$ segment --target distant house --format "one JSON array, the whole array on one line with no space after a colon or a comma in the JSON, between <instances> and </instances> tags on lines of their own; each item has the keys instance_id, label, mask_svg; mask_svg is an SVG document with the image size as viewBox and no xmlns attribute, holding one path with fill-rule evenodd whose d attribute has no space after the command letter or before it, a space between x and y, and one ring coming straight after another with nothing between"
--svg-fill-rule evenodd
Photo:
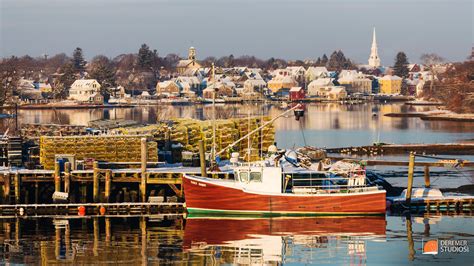
<instances>
[{"instance_id":1,"label":"distant house","mask_svg":"<svg viewBox=\"0 0 474 266\"><path fill-rule=\"evenodd\" d=\"M267 84L263 79L259 79L251 78L252 79L248 79L244 82L243 91L244 94L252 94L258 91L259 92L263 92L263 90L266 86Z\"/></svg>"},{"instance_id":2,"label":"distant house","mask_svg":"<svg viewBox=\"0 0 474 266\"><path fill-rule=\"evenodd\" d=\"M76 80L71 86L69 93L69 99L74 100L78 102L101 104L104 102L104 97L100 94L101 85L94 79L83 79L81 80Z\"/></svg>"},{"instance_id":3,"label":"distant house","mask_svg":"<svg viewBox=\"0 0 474 266\"><path fill-rule=\"evenodd\" d=\"M350 93L363 93L367 94L372 93L372 80L366 78L359 75L347 75L338 79L337 82L341 85L345 87L347 92Z\"/></svg>"},{"instance_id":4,"label":"distant house","mask_svg":"<svg viewBox=\"0 0 474 266\"><path fill-rule=\"evenodd\" d=\"M187 96L194 96L200 94L201 94L201 81L195 76L180 76L175 79L175 81L181 88L181 93L185 94Z\"/></svg>"},{"instance_id":5,"label":"distant house","mask_svg":"<svg viewBox=\"0 0 474 266\"><path fill-rule=\"evenodd\" d=\"M284 94L289 92L290 88L295 87L299 84L290 76L278 76L270 80L267 84L268 88L272 93L277 94Z\"/></svg>"},{"instance_id":6,"label":"distant house","mask_svg":"<svg viewBox=\"0 0 474 266\"><path fill-rule=\"evenodd\" d=\"M156 92L157 96L168 96L166 97L175 96L179 96L181 92L181 88L180 87L175 81L176 80L166 80L168 81L159 82L157 83L156 88Z\"/></svg>"},{"instance_id":7,"label":"distant house","mask_svg":"<svg viewBox=\"0 0 474 266\"><path fill-rule=\"evenodd\" d=\"M184 60L180 60L177 65L176 67L177 71L180 75L193 75L197 73L201 67L201 66L196 60L196 51L194 47L190 47L188 53L188 58Z\"/></svg>"},{"instance_id":8,"label":"distant house","mask_svg":"<svg viewBox=\"0 0 474 266\"><path fill-rule=\"evenodd\" d=\"M331 87L331 88L327 93L327 98L331 100L340 100L346 98L348 94L347 93L344 87L340 86L333 86L335 87Z\"/></svg>"},{"instance_id":9,"label":"distant house","mask_svg":"<svg viewBox=\"0 0 474 266\"><path fill-rule=\"evenodd\" d=\"M317 79L330 77L329 76L329 73L326 67L310 67L306 70L305 77L307 82L310 82Z\"/></svg>"},{"instance_id":10,"label":"distant house","mask_svg":"<svg viewBox=\"0 0 474 266\"><path fill-rule=\"evenodd\" d=\"M397 76L387 75L379 79L380 89L380 93L385 94L400 94L401 92L402 78L401 78Z\"/></svg>"},{"instance_id":11,"label":"distant house","mask_svg":"<svg viewBox=\"0 0 474 266\"><path fill-rule=\"evenodd\" d=\"M227 81L218 81L210 83L207 88L203 90L203 97L207 99L212 99L213 97L214 92L216 97L216 98L229 97L230 97L234 96L235 92L235 85L233 82Z\"/></svg>"},{"instance_id":12,"label":"distant house","mask_svg":"<svg viewBox=\"0 0 474 266\"><path fill-rule=\"evenodd\" d=\"M289 91L289 97L291 101L295 101L302 100L305 98L305 92L303 88L301 87L292 87Z\"/></svg>"},{"instance_id":13,"label":"distant house","mask_svg":"<svg viewBox=\"0 0 474 266\"><path fill-rule=\"evenodd\" d=\"M313 96L318 94L319 88L324 87L333 86L333 78L319 78L310 82L307 88L308 90L308 95Z\"/></svg>"}]
</instances>

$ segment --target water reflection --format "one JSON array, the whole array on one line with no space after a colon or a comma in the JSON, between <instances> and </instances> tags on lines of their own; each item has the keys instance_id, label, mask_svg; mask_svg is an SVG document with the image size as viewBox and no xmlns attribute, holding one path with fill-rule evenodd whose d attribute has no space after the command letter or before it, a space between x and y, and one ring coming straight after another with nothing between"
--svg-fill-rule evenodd
<instances>
[{"instance_id":1,"label":"water reflection","mask_svg":"<svg viewBox=\"0 0 474 266\"><path fill-rule=\"evenodd\" d=\"M203 254L214 254L206 257L206 264L215 261L219 264L258 264L295 262L296 261L310 263L314 256L318 256L318 261L339 255L350 261L366 262L366 241L370 239L385 239L385 217L380 217L296 218L215 218L194 218L188 219L185 230L183 245L186 251ZM300 256L301 252L310 252L305 256Z\"/></svg>"},{"instance_id":2,"label":"water reflection","mask_svg":"<svg viewBox=\"0 0 474 266\"><path fill-rule=\"evenodd\" d=\"M368 103L353 105L342 105L338 103L314 103L306 105L306 115L299 122L289 116L276 121L277 140L282 147L300 146L304 144L327 147L339 146L364 145L377 141L400 143L411 143L448 142L468 139L472 139L474 129L470 123L439 121L424 121L418 118L399 118L387 117L382 114L393 112L414 112L431 110L436 107L426 106L406 106L401 103L385 104ZM59 123L64 124L87 125L89 121L103 118L118 119L129 119L147 123L154 123L158 120L183 117L199 119L212 119L212 105L204 105L173 106L168 105L154 105L130 108L59 110L20 110L19 117L19 123ZM249 114L254 115L266 115L275 116L282 112L280 105L258 103L260 104L235 104L217 105L216 118L245 117ZM15 123L11 120L2 120L2 130ZM305 134L304 139L301 134Z\"/></svg>"},{"instance_id":3,"label":"water reflection","mask_svg":"<svg viewBox=\"0 0 474 266\"><path fill-rule=\"evenodd\" d=\"M149 216L147 217L90 217L86 218L72 217L40 218L4 218L0 220L0 264L103 264L107 263L128 264L189 264L196 265L213 264L320 264L376 264L419 264L437 262L458 264L473 262L474 253L427 255L421 254L422 241L428 239L467 239L473 249L474 238L473 217L440 216L414 217L315 217L269 218L193 217L185 219L181 216Z\"/></svg>"}]
</instances>

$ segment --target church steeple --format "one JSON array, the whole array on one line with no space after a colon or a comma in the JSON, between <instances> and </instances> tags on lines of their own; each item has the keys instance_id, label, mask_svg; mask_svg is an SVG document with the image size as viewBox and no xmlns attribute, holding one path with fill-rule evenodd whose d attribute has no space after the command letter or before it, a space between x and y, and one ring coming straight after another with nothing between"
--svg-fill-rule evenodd
<instances>
[{"instance_id":1,"label":"church steeple","mask_svg":"<svg viewBox=\"0 0 474 266\"><path fill-rule=\"evenodd\" d=\"M378 55L377 45L376 40L376 36L375 27L373 30L373 37L371 49L371 53L368 60L368 63L370 67L376 68L380 66L380 59Z\"/></svg>"}]
</instances>

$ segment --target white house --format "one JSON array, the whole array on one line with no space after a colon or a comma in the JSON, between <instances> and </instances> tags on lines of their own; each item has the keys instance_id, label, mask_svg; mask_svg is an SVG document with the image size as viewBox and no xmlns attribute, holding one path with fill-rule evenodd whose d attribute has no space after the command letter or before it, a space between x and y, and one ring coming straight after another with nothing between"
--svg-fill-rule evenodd
<instances>
[{"instance_id":1,"label":"white house","mask_svg":"<svg viewBox=\"0 0 474 266\"><path fill-rule=\"evenodd\" d=\"M85 79L81 80L76 80L71 86L69 93L69 99L74 100L78 102L85 102L99 104L103 103L104 99L100 92L101 85L94 79Z\"/></svg>"},{"instance_id":2,"label":"white house","mask_svg":"<svg viewBox=\"0 0 474 266\"><path fill-rule=\"evenodd\" d=\"M305 75L306 81L310 82L316 79L329 77L329 73L326 67L309 67L306 71Z\"/></svg>"},{"instance_id":3,"label":"white house","mask_svg":"<svg viewBox=\"0 0 474 266\"><path fill-rule=\"evenodd\" d=\"M317 96L318 94L319 88L324 87L333 86L333 78L320 78L310 82L307 88L308 90L308 95L311 96Z\"/></svg>"}]
</instances>

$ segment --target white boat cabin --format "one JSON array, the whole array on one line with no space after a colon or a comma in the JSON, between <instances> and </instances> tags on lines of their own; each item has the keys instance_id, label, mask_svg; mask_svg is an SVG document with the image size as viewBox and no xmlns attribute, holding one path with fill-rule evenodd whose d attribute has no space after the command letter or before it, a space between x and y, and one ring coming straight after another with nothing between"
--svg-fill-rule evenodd
<instances>
[{"instance_id":1,"label":"white boat cabin","mask_svg":"<svg viewBox=\"0 0 474 266\"><path fill-rule=\"evenodd\" d=\"M234 175L235 181L239 183L243 189L250 191L254 191L272 193L282 193L282 171L281 167L255 166L246 167L238 167L234 169Z\"/></svg>"}]
</instances>

